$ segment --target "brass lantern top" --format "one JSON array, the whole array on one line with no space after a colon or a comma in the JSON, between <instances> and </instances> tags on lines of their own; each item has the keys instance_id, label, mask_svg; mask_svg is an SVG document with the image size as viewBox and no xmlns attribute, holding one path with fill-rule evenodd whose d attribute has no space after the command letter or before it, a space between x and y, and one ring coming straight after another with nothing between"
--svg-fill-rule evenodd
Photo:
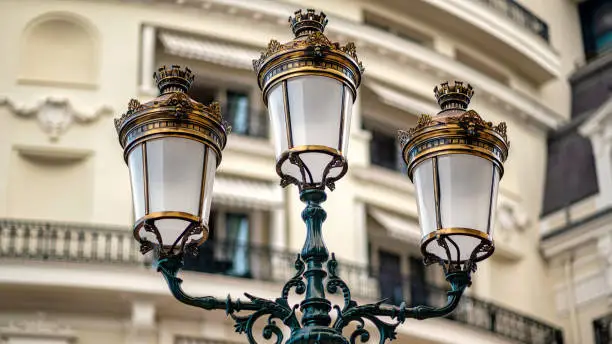
<instances>
[{"instance_id":1,"label":"brass lantern top","mask_svg":"<svg viewBox=\"0 0 612 344\"><path fill-rule=\"evenodd\" d=\"M124 156L126 163L130 151L139 143L161 137L171 136L187 138L202 142L213 149L217 156L217 166L221 161L221 152L226 145L227 135L230 129L222 117L220 107L217 102L213 102L209 105L204 105L187 96L187 92L195 77L189 68L182 69L176 65L172 65L169 69L165 66L161 67L153 75L159 90L159 96L147 102L142 104L136 99L131 99L128 105L128 111L115 121L115 126L119 136L119 141L124 150Z\"/></svg>"},{"instance_id":2,"label":"brass lantern top","mask_svg":"<svg viewBox=\"0 0 612 344\"><path fill-rule=\"evenodd\" d=\"M500 176L504 174L503 163L508 155L509 142L506 134L507 127L505 122L501 122L497 125L483 120L475 110L466 110L474 92L472 86L459 81L454 81L453 83L445 82L434 88L434 94L442 110L435 116L424 114L418 118L417 126L406 131L399 131L399 139L403 149L403 157L408 166L408 175L412 181L415 167L421 162L431 157L449 154L469 154L481 157L491 161L499 168Z\"/></svg>"},{"instance_id":3,"label":"brass lantern top","mask_svg":"<svg viewBox=\"0 0 612 344\"><path fill-rule=\"evenodd\" d=\"M305 14L300 10L296 11L293 17L289 17L289 22L295 37L292 41L282 44L275 40L270 41L266 50L257 60L253 60L253 67L258 77L258 83L263 95L263 100L266 105L269 91L281 81L295 76L312 75L321 75L337 79L349 87L355 100L357 89L361 81L361 75L364 70L362 63L358 60L355 44L350 42L343 46L336 42L332 42L322 33L328 21L324 12L316 13L314 9L308 9Z\"/></svg>"}]
</instances>

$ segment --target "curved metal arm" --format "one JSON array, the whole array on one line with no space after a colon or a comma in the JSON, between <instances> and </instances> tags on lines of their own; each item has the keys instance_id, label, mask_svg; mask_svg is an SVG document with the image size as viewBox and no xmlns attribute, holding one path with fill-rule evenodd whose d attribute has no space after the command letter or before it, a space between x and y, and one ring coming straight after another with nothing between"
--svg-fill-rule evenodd
<instances>
[{"instance_id":1,"label":"curved metal arm","mask_svg":"<svg viewBox=\"0 0 612 344\"><path fill-rule=\"evenodd\" d=\"M237 333L246 333L250 343L256 343L252 331L254 324L260 317L268 315L268 320L263 329L263 335L264 339L270 339L272 334L276 334L276 344L282 343L283 337L282 331L272 319L279 319L287 326L293 330L300 328L300 324L295 315L296 306L290 308L287 299L287 295L290 288L295 287L298 294L305 288L294 277L283 290L283 296L273 301L256 297L246 293L245 296L251 301L243 302L238 299L234 300L229 296L224 300L212 296L198 297L193 297L185 293L181 287L182 280L176 276L178 272L183 266L182 257L178 256L172 256L161 259L156 262L157 270L162 273L174 297L181 302L188 305L208 310L225 309L227 315L231 316L236 323L234 326ZM233 314L244 310L255 311L247 316L240 316ZM296 267L301 278L302 268L300 271L298 262L296 260Z\"/></svg>"},{"instance_id":2,"label":"curved metal arm","mask_svg":"<svg viewBox=\"0 0 612 344\"><path fill-rule=\"evenodd\" d=\"M400 306L386 305L380 305L379 310L375 315L384 316L388 316L398 320L401 324L408 318L422 320L435 317L443 317L448 315L454 311L458 305L465 290L471 283L470 273L467 271L460 271L447 274L446 278L451 286L451 290L447 291L448 298L447 302L444 306L438 307L425 306L421 305L413 307L407 308L404 301Z\"/></svg>"},{"instance_id":3,"label":"curved metal arm","mask_svg":"<svg viewBox=\"0 0 612 344\"><path fill-rule=\"evenodd\" d=\"M407 308L405 301L399 306L383 304L384 300L373 304L359 305L351 299L350 291L346 283L337 276L337 263L333 254L327 265L330 276L327 283L327 288L330 293L334 293L341 289L344 299L344 307L334 306L339 315L332 327L340 332L350 323L354 321L358 323L357 327L350 337L350 342L354 344L356 339L360 338L362 343L370 339L370 334L365 328L364 320L368 320L374 324L380 333L380 344L384 343L387 339L392 340L396 338L396 328L408 318L423 320L429 318L446 316L456 309L465 290L471 283L470 271L455 271L445 276L452 288L447 292L448 296L447 302L443 307L419 306ZM381 320L379 316L386 316L396 320L391 323Z\"/></svg>"},{"instance_id":4,"label":"curved metal arm","mask_svg":"<svg viewBox=\"0 0 612 344\"><path fill-rule=\"evenodd\" d=\"M193 297L185 293L181 287L183 281L176 276L183 265L181 256L173 256L158 260L155 264L158 271L162 273L174 297L181 302L188 305L208 310L219 309L225 309L227 314L244 310L259 310L258 306L252 302L241 302L238 298L236 301L232 301L229 295L226 300L219 299L211 296L199 297Z\"/></svg>"}]
</instances>

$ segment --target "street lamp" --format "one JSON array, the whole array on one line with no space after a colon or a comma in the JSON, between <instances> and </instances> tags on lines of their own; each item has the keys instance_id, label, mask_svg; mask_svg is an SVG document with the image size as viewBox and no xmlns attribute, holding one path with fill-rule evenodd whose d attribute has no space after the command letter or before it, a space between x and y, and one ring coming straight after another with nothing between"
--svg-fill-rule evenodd
<instances>
[{"instance_id":1,"label":"street lamp","mask_svg":"<svg viewBox=\"0 0 612 344\"><path fill-rule=\"evenodd\" d=\"M473 110L466 111L473 92L472 87L459 81L452 83L447 82L433 88L441 110L436 116L421 115L415 127L406 132L400 131L399 135L403 148L403 157L408 166L408 175L415 185L419 217L422 233L421 251L427 265L438 261L449 271L460 269L475 270L475 263L489 257L494 251L492 236L499 180L503 174L503 164L508 154L508 143L505 122L497 125L485 121Z\"/></svg>"},{"instance_id":2,"label":"street lamp","mask_svg":"<svg viewBox=\"0 0 612 344\"><path fill-rule=\"evenodd\" d=\"M158 98L143 104L134 99L129 102L128 111L120 118L114 121L130 172L135 215L134 236L141 244L141 251L145 253L155 248L164 256L178 254L184 251L192 251L206 240L208 233L208 221L212 196L212 190L216 169L221 160L221 152L225 145L227 127L222 120L219 104L215 103L206 106L192 100L186 93L195 77L188 68L180 69L177 65L170 68L162 67L154 75L160 94Z\"/></svg>"},{"instance_id":3,"label":"street lamp","mask_svg":"<svg viewBox=\"0 0 612 344\"><path fill-rule=\"evenodd\" d=\"M132 99L126 114L115 122L130 172L135 213L134 236L141 244L141 251L155 250L157 268L165 278L173 295L183 303L208 310L223 309L235 322L235 331L246 334L250 343L254 343L253 326L260 317L268 318L262 333L265 339L275 338L277 344L283 341L283 332L276 321L282 322L292 333L286 342L306 344L322 343L343 344L354 343L357 338L364 342L371 338L363 320L371 322L379 332L381 343L395 338L397 326L408 318L423 319L448 315L456 308L465 289L470 285L476 262L488 258L493 252L492 231L498 184L508 152L505 123L495 126L485 121L473 110L466 111L473 90L470 85L459 82L445 83L433 89L442 109L436 116L421 115L415 128L399 134L410 179L415 183L423 239L421 246L426 265L437 262L442 265L450 288L446 305L438 308L426 306L407 307L406 303L396 306L383 303L360 305L352 299L348 285L337 274L337 260L327 250L321 232L326 213L320 204L326 200L325 187L333 191L334 185L346 172L348 167L346 159L352 107L363 70L352 42L342 46L329 40L323 33L327 21L325 13L297 11L289 20L296 39L284 44L271 40L267 49L253 64L272 123L277 159L276 169L283 186L297 184L301 200L307 205L301 214L307 229L305 243L295 262L296 274L286 282L278 299L268 300L245 293L248 301L189 296L182 289L178 273L182 267L184 254L193 254L208 235L207 224L215 172L225 145L227 130L217 104L206 106L192 100L185 93L193 80L191 72L176 66L160 68L155 76L160 92L160 97L143 105ZM334 306L336 316L332 323L332 304L326 297L325 293L342 293L344 306ZM288 296L292 289L299 295L305 294L299 305L289 305ZM358 325L347 339L341 331L353 321Z\"/></svg>"},{"instance_id":4,"label":"street lamp","mask_svg":"<svg viewBox=\"0 0 612 344\"><path fill-rule=\"evenodd\" d=\"M296 184L301 190L310 189L319 189L323 190L326 186L333 190L335 181L341 178L347 171L346 154L348 146L352 106L357 94L363 70L362 64L358 61L354 43L349 43L343 46L332 42L322 33L328 21L324 13L317 14L312 9L304 13L298 11L290 20L295 39L283 45L275 40L270 41L266 50L253 64L263 96L263 101L268 107L274 135L277 160L277 172L281 178L281 185Z\"/></svg>"}]
</instances>

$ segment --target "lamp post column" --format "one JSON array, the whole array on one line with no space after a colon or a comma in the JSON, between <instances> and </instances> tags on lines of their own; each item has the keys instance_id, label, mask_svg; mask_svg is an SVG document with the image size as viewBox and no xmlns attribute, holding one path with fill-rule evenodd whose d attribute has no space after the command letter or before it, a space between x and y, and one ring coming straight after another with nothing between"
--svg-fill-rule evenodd
<instances>
[{"instance_id":1,"label":"lamp post column","mask_svg":"<svg viewBox=\"0 0 612 344\"><path fill-rule=\"evenodd\" d=\"M327 276L327 272L323 269L323 264L329 260L329 254L322 236L322 225L326 218L326 211L319 205L327 199L324 190L308 189L300 192L300 199L307 204L301 215L306 225L307 233L301 256L306 265L306 270L303 275L306 280L306 294L304 299L300 304L300 309L303 313L302 322L303 327L297 330L288 340L288 344L303 343L334 343L343 344L347 343L346 339L337 331L329 327L331 320L330 314L331 302L325 298L324 280Z\"/></svg>"}]
</instances>

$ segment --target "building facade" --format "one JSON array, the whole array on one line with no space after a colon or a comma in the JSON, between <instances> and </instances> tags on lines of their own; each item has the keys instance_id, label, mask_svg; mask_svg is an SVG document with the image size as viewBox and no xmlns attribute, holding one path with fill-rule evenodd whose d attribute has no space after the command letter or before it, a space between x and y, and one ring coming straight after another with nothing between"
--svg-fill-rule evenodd
<instances>
[{"instance_id":1,"label":"building facade","mask_svg":"<svg viewBox=\"0 0 612 344\"><path fill-rule=\"evenodd\" d=\"M477 0L284 1L242 0L6 0L1 2L0 136L0 340L9 343L179 343L244 342L222 312L202 312L174 301L161 277L138 252L129 228L133 218L128 174L112 121L126 111L130 97L144 102L157 95L151 74L161 65L188 65L197 76L189 94L204 104L217 99L233 129L215 180L210 238L196 258L187 259L184 288L195 295L240 296L245 292L268 298L277 297L305 237L296 188L280 189L274 167L274 153L267 118L251 63L272 39L291 40L287 17L302 6L324 10L331 19L326 32L333 41L354 41L367 71L352 113L348 172L323 205L329 213L323 230L329 250L340 259L340 272L358 300L437 304L445 298L441 268L422 266L418 245L420 239L414 190L403 169L395 130L413 127L420 113L437 114L432 87L445 80L467 80L477 92L470 105L491 122L507 121L511 150L500 187L496 231L496 254L479 266L474 282L458 311L449 318L408 322L399 328L399 343L562 343L567 327L551 289L556 280L539 246L549 134L572 120L569 76L584 59L579 12L575 1L561 0L552 8L545 1ZM578 344L565 334L565 342Z\"/></svg>"},{"instance_id":2,"label":"building facade","mask_svg":"<svg viewBox=\"0 0 612 344\"><path fill-rule=\"evenodd\" d=\"M612 212L612 6L608 1L590 0L577 3L580 19L585 61L579 64L569 79L572 90L571 119L549 136L547 177L541 224L542 250L549 263L556 301L557 312L566 330L566 337L573 342L602 344L611 342L612 309L609 301L612 294L611 264Z\"/></svg>"}]
</instances>

